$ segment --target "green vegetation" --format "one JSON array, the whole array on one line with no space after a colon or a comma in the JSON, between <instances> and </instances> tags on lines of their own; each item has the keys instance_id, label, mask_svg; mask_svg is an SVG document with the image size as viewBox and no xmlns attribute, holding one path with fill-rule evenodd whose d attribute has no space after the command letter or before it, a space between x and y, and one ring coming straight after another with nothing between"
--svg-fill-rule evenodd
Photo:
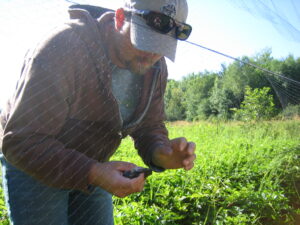
<instances>
[{"instance_id":1,"label":"green vegetation","mask_svg":"<svg viewBox=\"0 0 300 225\"><path fill-rule=\"evenodd\" d=\"M243 57L242 60L285 75L289 79L283 79L279 76L270 77L259 70L239 62L235 62L227 66L223 65L223 70L218 73L207 71L203 73L189 75L181 81L169 80L165 95L166 114L169 121L185 120L192 121L207 121L191 123L185 122L168 123L170 138L185 136L189 141L194 141L197 146L197 158L194 169L188 172L181 170L172 170L150 176L143 192L129 196L123 199L114 198L116 225L158 225L162 224L173 225L237 225L250 224L277 225L281 224L290 225L300 224L300 220L296 223L295 218L300 216L300 97L299 91L300 73L300 58L296 59L292 56L279 60L272 58L270 50L266 50L254 57ZM111 160L119 160L132 162L140 166L145 166L138 156L131 140L127 137ZM3 199L3 192L0 187L0 225L9 225ZM227 122L234 119L247 122ZM280 102L284 102L285 110L281 109Z\"/></svg>"},{"instance_id":2,"label":"green vegetation","mask_svg":"<svg viewBox=\"0 0 300 225\"><path fill-rule=\"evenodd\" d=\"M252 121L267 120L272 118L275 114L275 109L273 101L273 96L268 94L271 88L265 87L261 89L256 89L252 90L249 86L246 86L245 91L245 96L244 100L241 104L240 109L234 110L236 111L235 116L235 118L240 120L247 121Z\"/></svg>"},{"instance_id":3,"label":"green vegetation","mask_svg":"<svg viewBox=\"0 0 300 225\"><path fill-rule=\"evenodd\" d=\"M295 115L300 116L300 105L289 105L281 112L283 113L279 114L279 118L285 118L292 119Z\"/></svg>"},{"instance_id":4,"label":"green vegetation","mask_svg":"<svg viewBox=\"0 0 300 225\"><path fill-rule=\"evenodd\" d=\"M183 136L197 144L197 158L194 169L187 172L183 170L172 170L161 173L155 173L150 176L143 192L129 196L123 199L114 198L116 225L147 225L159 225L163 224L174 225L203 225L221 225L261 224L268 225L275 224L279 220L287 222L282 224L295 225L294 219L296 214L300 215L300 136L300 120L290 120L288 121L257 122L247 123L210 123L206 122L198 123L177 122L168 124L171 138ZM112 160L122 160L132 162L144 167L141 160L137 155L131 140L126 138ZM4 207L2 192L0 187L0 225L9 225Z\"/></svg>"},{"instance_id":5,"label":"green vegetation","mask_svg":"<svg viewBox=\"0 0 300 225\"><path fill-rule=\"evenodd\" d=\"M0 225L9 225L7 213L4 199L3 190L1 186L2 182L2 174L0 169ZM1 168L1 163L0 166Z\"/></svg>"},{"instance_id":6,"label":"green vegetation","mask_svg":"<svg viewBox=\"0 0 300 225\"><path fill-rule=\"evenodd\" d=\"M179 81L171 80L168 82L165 101L167 117L169 121L184 120L193 121L210 119L214 120L215 118L224 120L235 119L245 120L250 118L244 118L234 115L234 109L240 109L246 95L247 87L258 91L264 88L269 88L268 95L272 96L276 110L267 116L272 117L279 113L289 105L300 105L300 58L295 59L292 55L280 60L274 59L271 55L271 51L267 49L254 57L241 57L242 61L258 65L263 68L284 75L284 77L269 74L246 64L239 62L233 62L227 66L223 65L222 71L218 72L209 72L207 71L196 74L190 74ZM292 117L299 115L299 111L293 110L289 110L289 116L293 113ZM287 115L284 113L279 116ZM264 114L269 114L265 111Z\"/></svg>"},{"instance_id":7,"label":"green vegetation","mask_svg":"<svg viewBox=\"0 0 300 225\"><path fill-rule=\"evenodd\" d=\"M188 172L181 170L167 171L161 174L156 173L149 177L143 193L132 195L123 199L114 198L115 206L115 216L116 224L162 224L177 225L208 224L212 225L221 224L227 225L234 224L275 224L279 220L285 220L287 224L295 224L293 217L298 211L291 205L300 204L300 148L299 143L300 121L275 121L271 122L247 123L195 123L191 124L183 123L172 123L168 125L171 138L183 136L197 143L197 160L194 169ZM143 165L134 148L130 139L125 139L113 160L123 160L133 162L143 167Z\"/></svg>"}]
</instances>

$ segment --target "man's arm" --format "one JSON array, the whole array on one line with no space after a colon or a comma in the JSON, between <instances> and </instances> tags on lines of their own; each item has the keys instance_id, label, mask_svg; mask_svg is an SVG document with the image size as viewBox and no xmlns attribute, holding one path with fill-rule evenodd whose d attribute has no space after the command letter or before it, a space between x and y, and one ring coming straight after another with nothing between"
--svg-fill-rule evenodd
<instances>
[{"instance_id":1,"label":"man's arm","mask_svg":"<svg viewBox=\"0 0 300 225\"><path fill-rule=\"evenodd\" d=\"M55 138L64 124L69 112L69 105L75 92L74 83L74 74L79 71L76 65L82 54L79 50L76 51L74 47L79 45L78 40L69 29L61 29L37 48L25 64L12 104L8 120L5 126L3 141L3 152L6 158L10 163L34 177L51 186L63 188L73 188L86 191L88 184L88 173L92 165L97 162L89 158L73 149L66 149L64 145Z\"/></svg>"},{"instance_id":2,"label":"man's arm","mask_svg":"<svg viewBox=\"0 0 300 225\"><path fill-rule=\"evenodd\" d=\"M75 87L79 82L77 79L86 72L85 69L88 64L84 61L88 55L80 40L76 34L70 30L66 29L56 34L46 41L43 45L36 49L33 55L26 64L23 70L23 74L19 83L15 97L5 126L3 144L3 152L7 160L13 165L42 182L52 187L67 189L75 189L87 192L93 191L93 186L98 186L117 196L122 197L132 193L142 191L145 180L143 174L134 179L128 179L123 176L124 171L133 169L136 165L125 162L112 162L100 163L73 149L68 149L56 138L59 134L65 122L68 117L70 106L77 96Z\"/></svg>"},{"instance_id":3,"label":"man's arm","mask_svg":"<svg viewBox=\"0 0 300 225\"><path fill-rule=\"evenodd\" d=\"M132 135L135 142L135 146L138 150L140 155L146 164L154 170L157 171L162 171L165 169L174 169L183 168L187 170L191 169L193 166L193 162L196 158L195 151L195 145L193 142L189 142L184 138L180 138L169 140L167 130L164 123L165 116L164 107L164 94L167 82L167 69L164 59L162 63L160 78L148 112L142 123L136 131Z\"/></svg>"},{"instance_id":4,"label":"man's arm","mask_svg":"<svg viewBox=\"0 0 300 225\"><path fill-rule=\"evenodd\" d=\"M153 164L152 159L153 151L156 147L161 146L170 147L170 142L168 136L168 132L165 126L164 122L165 118L164 105L164 101L163 97L166 86L168 73L165 60L161 58L161 64L160 72L157 83L156 88L153 94L152 100L149 108L142 122L138 126L138 127L131 135L134 140L135 146L144 163L156 171L162 171L165 169Z\"/></svg>"}]
</instances>

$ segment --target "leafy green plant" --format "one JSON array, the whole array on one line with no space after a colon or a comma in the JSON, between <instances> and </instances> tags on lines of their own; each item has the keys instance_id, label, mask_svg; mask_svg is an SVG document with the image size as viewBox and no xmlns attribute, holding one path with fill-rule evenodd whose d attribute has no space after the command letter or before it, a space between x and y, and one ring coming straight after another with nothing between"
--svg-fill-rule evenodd
<instances>
[{"instance_id":1,"label":"leafy green plant","mask_svg":"<svg viewBox=\"0 0 300 225\"><path fill-rule=\"evenodd\" d=\"M246 121L250 121L267 120L271 118L275 115L275 106L273 100L273 96L268 94L270 90L270 88L266 87L260 89L256 89L258 88L252 90L249 86L246 86L245 91L245 95L244 100L241 105L240 109L236 109L235 118L241 120Z\"/></svg>"},{"instance_id":2,"label":"leafy green plant","mask_svg":"<svg viewBox=\"0 0 300 225\"><path fill-rule=\"evenodd\" d=\"M0 186L0 224L3 225L9 225L8 217L5 204L4 200L3 191L1 187L1 184Z\"/></svg>"},{"instance_id":3,"label":"leafy green plant","mask_svg":"<svg viewBox=\"0 0 300 225\"><path fill-rule=\"evenodd\" d=\"M115 206L115 216L116 224L167 224L173 225L180 224L191 225L208 224L212 225L219 224L229 225L242 224L271 224L284 216L288 224L293 224L293 216L297 212L290 203L290 199L296 199L300 202L298 191L295 187L293 181L300 179L300 170L296 170L299 166L299 158L300 154L299 141L300 121L273 122L247 123L221 123L217 124L205 123L196 123L177 126L169 123L170 137L184 136L197 143L197 159L195 168L188 172L181 170L172 170L161 173L155 173L150 176L143 192L129 196L123 199L114 198ZM114 159L120 159L130 161L139 165L144 166L140 159L136 157L130 139L126 139Z\"/></svg>"},{"instance_id":4,"label":"leafy green plant","mask_svg":"<svg viewBox=\"0 0 300 225\"><path fill-rule=\"evenodd\" d=\"M115 225L159 225L163 224L172 225L238 225L245 224L266 225L275 224L279 220L284 220L286 224L295 224L293 216L300 214L300 194L300 171L299 167L300 151L299 141L300 121L296 120L279 121L252 123L211 123L205 122L184 124L168 123L170 138L184 136L189 140L194 141L197 146L197 159L195 163L195 168L190 171L178 170L171 170L161 173L154 173L148 178L144 190L140 193L134 194L124 198L114 198L115 212ZM145 166L138 156L131 140L126 138L112 159L132 162L141 166ZM0 188L0 225L8 225L7 215L4 206L2 192Z\"/></svg>"},{"instance_id":5,"label":"leafy green plant","mask_svg":"<svg viewBox=\"0 0 300 225\"><path fill-rule=\"evenodd\" d=\"M271 49L266 48L259 53L252 57L244 56L240 58L242 61L258 65L263 68L279 74L284 74L284 76L269 76L266 72L241 62L236 61L228 65L223 64L221 71L207 71L189 74L179 81L171 80L168 81L167 88L165 95L166 111L168 120L171 121L186 119L184 120L192 121L205 120L211 117L217 117L225 120L232 119L233 113L230 108L240 108L245 95L245 87L248 86L254 89L263 89L265 86L270 88L268 95L273 95L276 110L282 111L282 104L299 104L300 97L297 91L297 82L300 83L300 58L295 58L291 55L285 58L279 59L273 59Z\"/></svg>"}]
</instances>

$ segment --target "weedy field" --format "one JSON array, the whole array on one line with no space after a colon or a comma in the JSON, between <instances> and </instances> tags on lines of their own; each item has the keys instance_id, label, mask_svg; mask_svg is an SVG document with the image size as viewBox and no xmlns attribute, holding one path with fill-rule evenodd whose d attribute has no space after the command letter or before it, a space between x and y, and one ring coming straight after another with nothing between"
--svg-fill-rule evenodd
<instances>
[{"instance_id":1,"label":"weedy field","mask_svg":"<svg viewBox=\"0 0 300 225\"><path fill-rule=\"evenodd\" d=\"M300 120L293 121L278 121L254 123L192 123L174 123L168 124L170 138L183 136L197 144L197 158L194 169L188 172L181 170L168 171L161 173L156 173L150 176L143 192L122 199L114 198L115 208L115 224L139 224L200 225L208 224L212 225L251 224L283 224L300 225ZM144 165L137 155L129 138L124 141L113 159L129 161L144 167Z\"/></svg>"},{"instance_id":2,"label":"weedy field","mask_svg":"<svg viewBox=\"0 0 300 225\"><path fill-rule=\"evenodd\" d=\"M283 224L300 225L300 120L294 120L290 121L278 121L254 123L209 123L205 122L193 123L172 123L168 124L170 138L183 136L197 144L197 158L194 169L187 172L183 170L172 170L161 173L155 173L150 176L143 192L122 199L114 198L115 210L115 225L158 225L162 224L175 225L216 225L253 224L276 225ZM135 163L140 166L144 166L137 154L130 139L126 138L112 160L122 160ZM0 225L8 224L5 214L2 196L0 200Z\"/></svg>"}]
</instances>

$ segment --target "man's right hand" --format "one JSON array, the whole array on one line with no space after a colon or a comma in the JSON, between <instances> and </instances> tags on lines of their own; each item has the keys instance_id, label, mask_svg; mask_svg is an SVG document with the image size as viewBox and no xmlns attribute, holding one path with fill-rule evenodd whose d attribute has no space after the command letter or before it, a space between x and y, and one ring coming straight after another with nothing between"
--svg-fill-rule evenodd
<instances>
[{"instance_id":1,"label":"man's right hand","mask_svg":"<svg viewBox=\"0 0 300 225\"><path fill-rule=\"evenodd\" d=\"M123 176L123 172L137 167L136 165L131 163L118 161L113 161L111 162L107 162L94 164L90 171L89 176L89 183L94 186L98 186L118 197L125 197L130 194L142 191L144 186L145 181L144 174L140 174L137 178L131 179L127 178Z\"/></svg>"}]
</instances>

